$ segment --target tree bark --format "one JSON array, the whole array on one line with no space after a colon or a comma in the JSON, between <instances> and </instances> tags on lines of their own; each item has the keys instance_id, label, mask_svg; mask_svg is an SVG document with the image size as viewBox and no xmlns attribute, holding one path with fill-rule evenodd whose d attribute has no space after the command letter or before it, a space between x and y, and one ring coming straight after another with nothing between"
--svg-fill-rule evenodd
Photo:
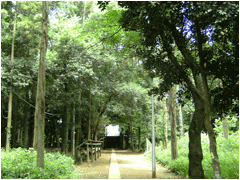
<instances>
[{"instance_id":1,"label":"tree bark","mask_svg":"<svg viewBox=\"0 0 240 180\"><path fill-rule=\"evenodd\" d=\"M89 117L88 130L88 138L90 141L91 137L91 90L90 88L89 95Z\"/></svg>"},{"instance_id":2,"label":"tree bark","mask_svg":"<svg viewBox=\"0 0 240 180\"><path fill-rule=\"evenodd\" d=\"M131 124L130 128L131 140L131 145L130 145L132 150L134 150L133 143L133 126Z\"/></svg>"},{"instance_id":3,"label":"tree bark","mask_svg":"<svg viewBox=\"0 0 240 180\"><path fill-rule=\"evenodd\" d=\"M11 76L11 80L9 96L8 115L7 124L6 132L7 130L6 143L6 151L8 152L10 148L11 133L11 129L12 113L12 95L13 97L12 92L12 78ZM11 58L11 75L12 77L13 69L14 53L15 34L16 30L16 21L17 11L15 6L14 26L13 31L12 47ZM16 5L17 7L17 3L16 1Z\"/></svg>"},{"instance_id":4,"label":"tree bark","mask_svg":"<svg viewBox=\"0 0 240 180\"><path fill-rule=\"evenodd\" d=\"M175 85L171 88L170 93L170 103L169 105L170 109L171 125L171 146L172 160L174 160L178 158L177 142L176 129L176 113L177 115L176 110L176 90L175 92L176 88Z\"/></svg>"},{"instance_id":5,"label":"tree bark","mask_svg":"<svg viewBox=\"0 0 240 180\"><path fill-rule=\"evenodd\" d=\"M199 78L201 81L202 86L201 90L204 98L205 105L205 109L204 114L205 114L204 123L208 133L210 142L210 151L212 159L212 164L216 179L220 179L222 178L221 173L219 161L217 151L217 146L216 139L213 128L211 122L211 118L210 114L211 110L211 98L209 93L209 89L207 80L207 76L205 70L205 66L204 66L206 59L206 57L204 57L203 48L204 39L201 32L199 22L197 19L195 23L196 24L197 42L197 46L199 53L200 64L200 68L201 78ZM196 2L193 2L195 6L197 6Z\"/></svg>"},{"instance_id":6,"label":"tree bark","mask_svg":"<svg viewBox=\"0 0 240 180\"><path fill-rule=\"evenodd\" d=\"M13 119L13 126L12 139L11 147L14 148L16 147L16 143L17 129L17 120L13 118L12 121Z\"/></svg>"},{"instance_id":7,"label":"tree bark","mask_svg":"<svg viewBox=\"0 0 240 180\"><path fill-rule=\"evenodd\" d=\"M183 117L182 106L183 105L179 104L179 120L180 132L181 136L184 136L184 131L183 127L184 123L182 122L184 122ZM180 85L176 86L178 87L178 90L180 90Z\"/></svg>"},{"instance_id":8,"label":"tree bark","mask_svg":"<svg viewBox=\"0 0 240 180\"><path fill-rule=\"evenodd\" d=\"M163 99L163 114L164 112L163 117L163 146L166 150L167 146L167 115L166 100L166 96L164 96Z\"/></svg>"},{"instance_id":9,"label":"tree bark","mask_svg":"<svg viewBox=\"0 0 240 180\"><path fill-rule=\"evenodd\" d=\"M139 126L138 128L139 139L138 142L138 148L140 151L141 145L141 130Z\"/></svg>"},{"instance_id":10,"label":"tree bark","mask_svg":"<svg viewBox=\"0 0 240 180\"><path fill-rule=\"evenodd\" d=\"M223 128L224 136L227 140L228 138L228 127L227 122L227 118L223 113L223 120L222 124L223 122Z\"/></svg>"},{"instance_id":11,"label":"tree bark","mask_svg":"<svg viewBox=\"0 0 240 180\"><path fill-rule=\"evenodd\" d=\"M47 48L47 43L48 23L48 2L44 1L42 3L42 21L43 19L42 26L42 35L41 39L40 56L40 61L38 75L37 95L36 98L36 111L35 116L36 114L37 130L37 167L44 168L44 135L45 115L45 63Z\"/></svg>"},{"instance_id":12,"label":"tree bark","mask_svg":"<svg viewBox=\"0 0 240 180\"><path fill-rule=\"evenodd\" d=\"M68 150L68 142L67 144L68 140L68 112L69 114L68 110L68 106L66 103L64 109L65 114L63 118L63 124L62 131L63 135L62 146L62 150L63 154L67 154Z\"/></svg>"},{"instance_id":13,"label":"tree bark","mask_svg":"<svg viewBox=\"0 0 240 180\"><path fill-rule=\"evenodd\" d=\"M55 119L55 131L56 135L55 133L56 137L56 142L57 148L60 148L59 139L58 125L57 121Z\"/></svg>"},{"instance_id":14,"label":"tree bark","mask_svg":"<svg viewBox=\"0 0 240 180\"><path fill-rule=\"evenodd\" d=\"M25 112L26 115L24 121L25 125L24 123L24 139L23 146L24 148L28 148L29 146L29 123L30 109L28 104L25 104L25 110L26 114ZM26 99L29 99L29 92L27 88L26 95Z\"/></svg>"},{"instance_id":15,"label":"tree bark","mask_svg":"<svg viewBox=\"0 0 240 180\"><path fill-rule=\"evenodd\" d=\"M189 156L188 154L189 160L189 178L192 179L203 179L205 178L204 173L202 166L202 162L203 156L201 144L201 132L203 128L204 124L203 120L204 118L204 103L202 99L198 98L195 97L194 100L195 110L192 121L191 121L189 129Z\"/></svg>"}]
</instances>

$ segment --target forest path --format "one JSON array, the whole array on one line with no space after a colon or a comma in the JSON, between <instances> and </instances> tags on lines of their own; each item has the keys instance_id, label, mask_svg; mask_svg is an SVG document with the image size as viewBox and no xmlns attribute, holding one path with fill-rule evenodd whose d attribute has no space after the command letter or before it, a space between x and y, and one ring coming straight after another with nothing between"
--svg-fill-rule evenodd
<instances>
[{"instance_id":1,"label":"forest path","mask_svg":"<svg viewBox=\"0 0 240 180\"><path fill-rule=\"evenodd\" d=\"M152 162L150 158L144 155L144 153L133 152L129 150L115 150L117 162L121 179L152 179ZM97 161L91 162L89 167L88 162L85 162L81 165L76 165L76 170L80 172L80 178L83 179L108 179L109 175L110 165L111 160L112 150L103 150L102 155ZM156 178L159 179L181 179L184 178L173 173L170 173L169 170L156 162Z\"/></svg>"}]
</instances>

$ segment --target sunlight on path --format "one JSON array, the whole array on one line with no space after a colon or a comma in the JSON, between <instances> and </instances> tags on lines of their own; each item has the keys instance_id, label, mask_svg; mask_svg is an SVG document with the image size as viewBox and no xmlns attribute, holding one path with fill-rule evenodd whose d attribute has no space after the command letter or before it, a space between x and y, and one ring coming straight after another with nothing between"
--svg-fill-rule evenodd
<instances>
[{"instance_id":1,"label":"sunlight on path","mask_svg":"<svg viewBox=\"0 0 240 180\"><path fill-rule=\"evenodd\" d=\"M119 168L117 160L117 158L114 148L112 151L110 166L109 175L108 179L121 179L120 175Z\"/></svg>"},{"instance_id":2,"label":"sunlight on path","mask_svg":"<svg viewBox=\"0 0 240 180\"><path fill-rule=\"evenodd\" d=\"M121 151L117 150L116 152L118 161L119 170L121 175L121 179L152 179L152 162L150 158L146 156L142 153L133 152L125 151ZM181 179L184 178L173 173L170 173L168 169L164 167L157 163L156 164L156 171L157 179Z\"/></svg>"}]
</instances>

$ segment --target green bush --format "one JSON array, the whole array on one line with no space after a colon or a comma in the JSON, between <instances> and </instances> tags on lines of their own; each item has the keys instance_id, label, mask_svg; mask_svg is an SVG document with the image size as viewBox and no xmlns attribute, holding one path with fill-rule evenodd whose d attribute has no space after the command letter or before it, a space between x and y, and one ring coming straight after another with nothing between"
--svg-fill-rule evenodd
<instances>
[{"instance_id":1,"label":"green bush","mask_svg":"<svg viewBox=\"0 0 240 180\"><path fill-rule=\"evenodd\" d=\"M36 167L37 156L37 152L32 149L28 150L22 148L18 148L16 149L11 149L10 152L6 152L5 149L2 149L1 154L1 178L4 179L21 179L25 178L30 179L49 179L64 178L62 179L70 178L73 171L74 165L74 160L70 157L68 157L64 155L62 155L58 152L50 153L44 153L45 168L43 169Z\"/></svg>"},{"instance_id":2,"label":"green bush","mask_svg":"<svg viewBox=\"0 0 240 180\"><path fill-rule=\"evenodd\" d=\"M221 133L217 138L217 150L219 158L221 171L222 175L222 178L227 179L239 179L239 131L229 136L229 139L225 139ZM171 142L168 143L168 148L164 150L161 146L156 148L156 160L167 167L170 170L186 177L188 177L188 168L189 164L188 155L189 150L188 147L188 143L189 141L188 136L184 136L184 137L178 140L178 159L173 161L171 158ZM202 134L202 139L203 159L202 163L204 171L205 177L209 179L215 179L214 174L212 166L212 162L210 154L209 145L209 139L206 134ZM147 155L151 157L151 152Z\"/></svg>"}]
</instances>

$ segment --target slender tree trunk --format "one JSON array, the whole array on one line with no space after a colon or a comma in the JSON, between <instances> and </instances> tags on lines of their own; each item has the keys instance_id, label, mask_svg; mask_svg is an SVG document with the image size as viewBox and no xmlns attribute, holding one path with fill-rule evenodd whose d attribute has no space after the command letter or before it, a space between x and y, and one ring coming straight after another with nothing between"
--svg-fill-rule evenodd
<instances>
[{"instance_id":1,"label":"slender tree trunk","mask_svg":"<svg viewBox=\"0 0 240 180\"><path fill-rule=\"evenodd\" d=\"M207 73L205 72L205 68L204 64L206 60L206 57L204 57L203 49L204 39L201 32L200 26L198 21L196 21L195 24L196 24L197 40L198 51L199 51L200 66L199 71L200 69L201 78L199 75L199 80L197 80L201 83L202 87L198 87L198 90L201 91L204 98L205 107L204 114L205 115L204 122L205 127L207 130L210 142L210 151L212 159L212 164L216 179L220 179L222 178L221 173L218 155L217 152L217 144L216 139L213 128L211 122L211 118L210 114L211 110L211 97L210 97L208 84L207 77ZM194 5L196 5L196 2L194 2Z\"/></svg>"},{"instance_id":2,"label":"slender tree trunk","mask_svg":"<svg viewBox=\"0 0 240 180\"><path fill-rule=\"evenodd\" d=\"M34 133L33 140L33 147L36 151L37 147L37 143L36 145L37 141L37 127L36 114L36 110L34 113L34 131L33 135Z\"/></svg>"},{"instance_id":3,"label":"slender tree trunk","mask_svg":"<svg viewBox=\"0 0 240 180\"><path fill-rule=\"evenodd\" d=\"M44 168L44 135L45 115L45 63L47 48L47 43L48 23L48 2L44 1L42 3L42 21L43 19L42 26L42 34L40 52L40 60L38 76L37 96L36 97L36 112L37 132L37 166L41 168Z\"/></svg>"},{"instance_id":4,"label":"slender tree trunk","mask_svg":"<svg viewBox=\"0 0 240 180\"><path fill-rule=\"evenodd\" d=\"M89 95L89 117L88 130L88 138L90 141L91 137L91 90L90 88Z\"/></svg>"},{"instance_id":5,"label":"slender tree trunk","mask_svg":"<svg viewBox=\"0 0 240 180\"><path fill-rule=\"evenodd\" d=\"M73 110L73 131L72 129L73 133L73 149L72 147L73 151L73 158L75 158L75 128L76 130L75 121L75 101L74 103L73 107L74 105Z\"/></svg>"},{"instance_id":6,"label":"slender tree trunk","mask_svg":"<svg viewBox=\"0 0 240 180\"><path fill-rule=\"evenodd\" d=\"M205 99L205 126L207 130L210 142L210 151L212 159L212 164L216 179L222 179L220 167L219 160L217 152L217 147L216 136L215 136L213 128L211 123L210 110L210 103L209 101ZM206 110L207 109L209 110Z\"/></svg>"},{"instance_id":7,"label":"slender tree trunk","mask_svg":"<svg viewBox=\"0 0 240 180\"><path fill-rule=\"evenodd\" d=\"M163 117L163 146L166 150L167 146L167 113L166 100L166 96L164 96L163 99L163 114L164 112Z\"/></svg>"},{"instance_id":8,"label":"slender tree trunk","mask_svg":"<svg viewBox=\"0 0 240 180\"><path fill-rule=\"evenodd\" d=\"M25 106L25 110L26 114L25 112L26 115L24 121L25 125L24 123L24 139L23 146L24 148L28 148L29 146L29 122L30 110L29 105L26 104ZM29 99L29 92L27 88L26 99Z\"/></svg>"},{"instance_id":9,"label":"slender tree trunk","mask_svg":"<svg viewBox=\"0 0 240 180\"><path fill-rule=\"evenodd\" d=\"M57 121L55 119L55 131L56 135L55 133L56 137L56 142L57 148L60 148L59 139L58 125Z\"/></svg>"},{"instance_id":10,"label":"slender tree trunk","mask_svg":"<svg viewBox=\"0 0 240 180\"><path fill-rule=\"evenodd\" d=\"M66 154L67 154L68 150L68 142L67 144L68 140L68 112L69 114L68 109L68 105L65 105L64 110L65 113L63 121L63 142L62 140L63 145L62 143L63 149L63 153Z\"/></svg>"},{"instance_id":11,"label":"slender tree trunk","mask_svg":"<svg viewBox=\"0 0 240 180\"><path fill-rule=\"evenodd\" d=\"M170 102L169 107L170 107L169 111L170 109L171 125L171 146L172 160L174 160L178 158L177 142L176 129L176 113L177 115L176 110L176 98L175 93L176 95L176 89L175 85L171 88L170 93Z\"/></svg>"},{"instance_id":12,"label":"slender tree trunk","mask_svg":"<svg viewBox=\"0 0 240 180\"><path fill-rule=\"evenodd\" d=\"M15 118L11 119L13 120L13 126L12 139L11 147L14 148L16 147L16 143L17 129L17 122Z\"/></svg>"},{"instance_id":13,"label":"slender tree trunk","mask_svg":"<svg viewBox=\"0 0 240 180\"><path fill-rule=\"evenodd\" d=\"M223 122L223 128L224 136L227 140L228 138L228 127L227 122L227 118L223 113L223 120L222 124Z\"/></svg>"},{"instance_id":14,"label":"slender tree trunk","mask_svg":"<svg viewBox=\"0 0 240 180\"><path fill-rule=\"evenodd\" d=\"M28 144L29 140L29 136L28 138L29 132L29 113L30 115L29 111L29 109L27 113L26 111L26 115L27 115L24 120L25 121L24 124L25 122L24 127L24 139L23 146L24 148L28 148L29 146L28 147L29 143Z\"/></svg>"},{"instance_id":15,"label":"slender tree trunk","mask_svg":"<svg viewBox=\"0 0 240 180\"><path fill-rule=\"evenodd\" d=\"M184 136L184 131L183 127L184 123L183 124L184 120L183 122L183 116L182 107L180 103L179 105L179 120L180 132L181 136ZM180 90L180 85L176 86L178 87L178 90Z\"/></svg>"},{"instance_id":16,"label":"slender tree trunk","mask_svg":"<svg viewBox=\"0 0 240 180\"><path fill-rule=\"evenodd\" d=\"M34 123L35 119L35 108L31 106L30 109L30 116L29 123L30 121L29 130L29 137L33 137L33 138L29 138L29 147L33 147L34 135L35 125ZM31 100L32 104L36 104L33 102L36 100L35 93L35 82L32 87L32 91Z\"/></svg>"},{"instance_id":17,"label":"slender tree trunk","mask_svg":"<svg viewBox=\"0 0 240 180\"><path fill-rule=\"evenodd\" d=\"M138 128L139 139L138 142L138 148L140 151L141 145L141 130L139 126Z\"/></svg>"},{"instance_id":18,"label":"slender tree trunk","mask_svg":"<svg viewBox=\"0 0 240 180\"><path fill-rule=\"evenodd\" d=\"M98 131L96 131L95 134L95 139L97 142L98 138Z\"/></svg>"},{"instance_id":19,"label":"slender tree trunk","mask_svg":"<svg viewBox=\"0 0 240 180\"><path fill-rule=\"evenodd\" d=\"M12 113L12 95L13 97L12 92L12 78L11 76L11 81L10 88L9 96L8 113L7 125L6 132L7 130L6 142L6 151L8 152L10 148L11 133L11 129ZM11 59L11 74L12 76L13 70L14 53L15 34L16 30L16 21L17 11L15 7L14 25L13 32L12 46ZM16 5L17 7L17 2Z\"/></svg>"},{"instance_id":20,"label":"slender tree trunk","mask_svg":"<svg viewBox=\"0 0 240 180\"><path fill-rule=\"evenodd\" d=\"M134 150L133 143L133 126L131 124L130 128L131 140L131 145L130 145L132 150Z\"/></svg>"}]
</instances>

